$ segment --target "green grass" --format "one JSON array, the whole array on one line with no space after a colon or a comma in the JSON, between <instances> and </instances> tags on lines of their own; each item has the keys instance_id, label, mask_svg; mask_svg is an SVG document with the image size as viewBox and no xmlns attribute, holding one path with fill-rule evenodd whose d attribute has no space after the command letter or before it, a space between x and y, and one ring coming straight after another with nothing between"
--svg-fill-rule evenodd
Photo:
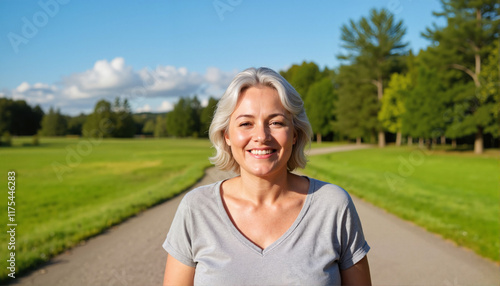
<instances>
[{"instance_id":1,"label":"green grass","mask_svg":"<svg viewBox=\"0 0 500 286\"><path fill-rule=\"evenodd\" d=\"M495 261L500 261L500 228L499 224L500 214L499 178L500 172L498 150L479 156L468 153L435 152L431 153L417 149L388 147L384 149L371 149L312 156L304 173L316 178L338 184L351 193L391 212L406 220L412 221L430 231L438 234Z\"/></svg>"},{"instance_id":2,"label":"green grass","mask_svg":"<svg viewBox=\"0 0 500 286\"><path fill-rule=\"evenodd\" d=\"M26 146L32 138L15 138L12 147L0 148L0 181L4 188L4 194L0 199L4 228L7 224L7 172L12 170L16 172L16 261L18 273L33 267L85 239L100 233L105 229L151 206L167 199L187 188L203 176L204 169L210 165L208 158L212 153L209 140L153 139L107 139L94 145L86 139L70 138L40 138L41 146ZM7 246L8 237L6 231L1 231L0 238L3 244L0 248L1 266L1 279L5 279L8 272L6 268ZM55 172L54 165L60 170Z\"/></svg>"}]
</instances>

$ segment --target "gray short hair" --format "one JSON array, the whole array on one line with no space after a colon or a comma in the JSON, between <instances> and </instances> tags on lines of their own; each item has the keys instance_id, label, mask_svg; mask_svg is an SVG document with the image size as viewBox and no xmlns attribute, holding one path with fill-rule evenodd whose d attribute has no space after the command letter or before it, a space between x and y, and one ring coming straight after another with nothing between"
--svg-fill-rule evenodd
<instances>
[{"instance_id":1,"label":"gray short hair","mask_svg":"<svg viewBox=\"0 0 500 286\"><path fill-rule=\"evenodd\" d=\"M287 163L288 170L291 171L297 168L304 168L307 162L304 151L305 147L310 145L312 134L312 129L306 114L303 101L300 96L296 91L280 74L269 68L262 67L257 69L251 68L245 70L236 75L219 101L209 130L209 137L217 153L209 159L214 165L223 170L231 170L239 174L239 165L233 157L230 149L225 140L224 135L228 129L231 115L235 110L239 97L243 91L250 87L262 85L274 88L277 92L283 106L293 117L292 122L297 136L296 141L293 147L291 156Z\"/></svg>"}]
</instances>

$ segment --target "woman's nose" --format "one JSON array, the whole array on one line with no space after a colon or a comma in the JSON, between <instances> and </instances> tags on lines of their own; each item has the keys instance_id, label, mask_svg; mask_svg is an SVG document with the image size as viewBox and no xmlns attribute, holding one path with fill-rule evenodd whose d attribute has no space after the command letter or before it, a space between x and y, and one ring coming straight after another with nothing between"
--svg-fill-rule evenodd
<instances>
[{"instance_id":1,"label":"woman's nose","mask_svg":"<svg viewBox=\"0 0 500 286\"><path fill-rule=\"evenodd\" d=\"M260 125L260 124L255 127L254 140L257 141L265 142L270 140L270 132L269 128L265 125L264 124Z\"/></svg>"}]
</instances>

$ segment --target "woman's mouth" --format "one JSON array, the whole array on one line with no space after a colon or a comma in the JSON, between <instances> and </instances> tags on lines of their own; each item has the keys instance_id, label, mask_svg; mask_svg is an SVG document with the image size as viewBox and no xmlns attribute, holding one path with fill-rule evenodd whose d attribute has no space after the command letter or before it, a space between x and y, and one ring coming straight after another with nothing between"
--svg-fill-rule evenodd
<instances>
[{"instance_id":1,"label":"woman's mouth","mask_svg":"<svg viewBox=\"0 0 500 286\"><path fill-rule=\"evenodd\" d=\"M254 155L266 155L271 154L277 151L274 149L253 149L248 151L250 152L250 153Z\"/></svg>"}]
</instances>

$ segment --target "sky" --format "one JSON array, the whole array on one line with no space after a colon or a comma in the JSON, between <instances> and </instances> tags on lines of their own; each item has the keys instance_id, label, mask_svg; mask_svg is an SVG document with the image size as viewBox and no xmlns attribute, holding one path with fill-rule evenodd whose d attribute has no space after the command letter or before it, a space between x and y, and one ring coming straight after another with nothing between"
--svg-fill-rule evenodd
<instances>
[{"instance_id":1,"label":"sky","mask_svg":"<svg viewBox=\"0 0 500 286\"><path fill-rule=\"evenodd\" d=\"M235 75L246 68L265 66L280 71L305 61L313 61L321 68L337 68L340 64L336 56L341 53L341 27L351 20L357 21L362 17L368 17L370 9L386 8L395 15L396 20L402 20L406 30L405 41L414 52L424 49L431 43L420 35L434 23L444 25L443 20L432 15L432 11L442 11L439 0L351 0L297 1L206 0L192 1L170 0L133 1L129 0L112 1L82 0L0 0L0 97L26 100L31 106L40 105L46 113L51 107L60 109L61 113L71 115L92 112L96 102L103 99L113 102L116 97L128 100L133 112L168 112L181 96L197 96L203 104L211 96L219 98Z\"/></svg>"}]
</instances>

